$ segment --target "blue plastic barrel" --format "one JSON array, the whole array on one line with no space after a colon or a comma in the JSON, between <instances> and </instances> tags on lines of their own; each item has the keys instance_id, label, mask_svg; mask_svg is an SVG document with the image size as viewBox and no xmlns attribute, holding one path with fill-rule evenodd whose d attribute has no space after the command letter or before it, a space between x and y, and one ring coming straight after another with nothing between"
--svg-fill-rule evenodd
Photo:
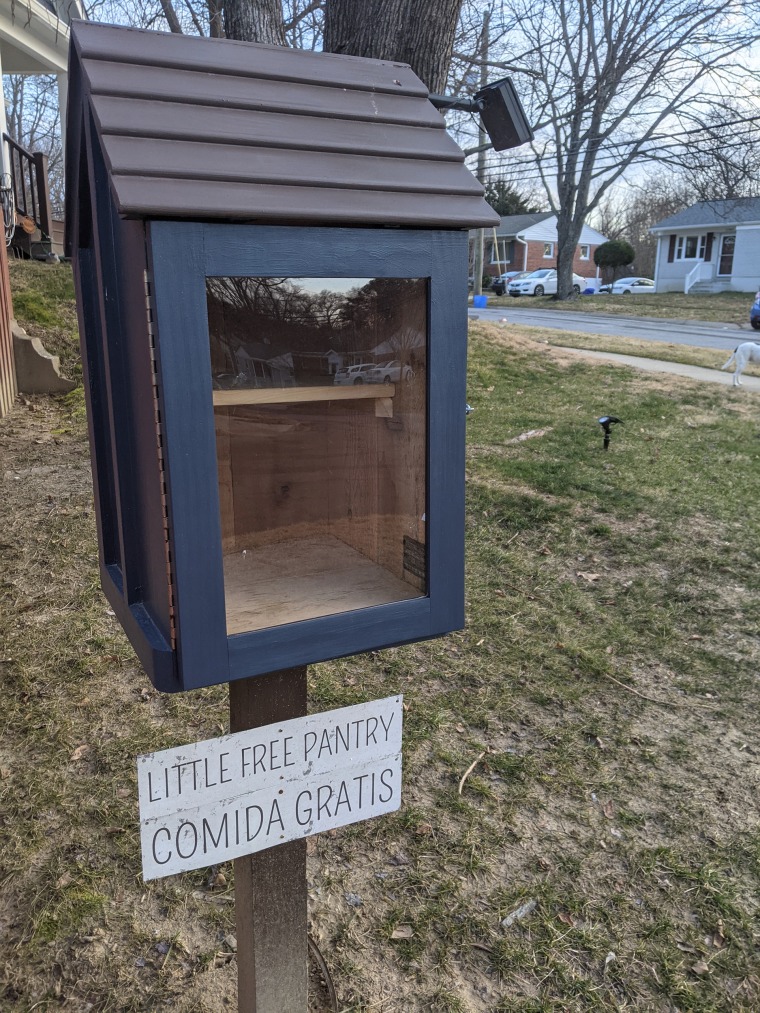
<instances>
[{"instance_id":1,"label":"blue plastic barrel","mask_svg":"<svg viewBox=\"0 0 760 1013\"><path fill-rule=\"evenodd\" d=\"M486 308L487 304L487 295L474 295L473 300L473 304L474 308Z\"/></svg>"}]
</instances>

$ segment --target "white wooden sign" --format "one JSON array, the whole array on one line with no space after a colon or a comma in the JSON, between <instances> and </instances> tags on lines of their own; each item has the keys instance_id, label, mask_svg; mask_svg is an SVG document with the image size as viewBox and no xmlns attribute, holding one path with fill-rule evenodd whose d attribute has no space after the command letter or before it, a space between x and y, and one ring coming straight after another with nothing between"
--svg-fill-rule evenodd
<instances>
[{"instance_id":1,"label":"white wooden sign","mask_svg":"<svg viewBox=\"0 0 760 1013\"><path fill-rule=\"evenodd\" d=\"M149 880L226 861L293 840L397 810L400 806L402 729L402 696L393 697L304 717L137 757L143 876Z\"/></svg>"}]
</instances>

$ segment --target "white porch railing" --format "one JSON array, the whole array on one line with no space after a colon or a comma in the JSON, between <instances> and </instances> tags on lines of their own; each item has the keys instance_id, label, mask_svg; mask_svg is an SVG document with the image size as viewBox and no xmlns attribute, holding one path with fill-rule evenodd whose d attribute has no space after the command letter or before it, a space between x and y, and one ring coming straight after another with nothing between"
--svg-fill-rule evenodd
<instances>
[{"instance_id":1,"label":"white porch railing","mask_svg":"<svg viewBox=\"0 0 760 1013\"><path fill-rule=\"evenodd\" d=\"M697 283L701 281L710 281L712 278L712 263L701 261L686 275L684 282L684 293L688 294L691 288Z\"/></svg>"}]
</instances>

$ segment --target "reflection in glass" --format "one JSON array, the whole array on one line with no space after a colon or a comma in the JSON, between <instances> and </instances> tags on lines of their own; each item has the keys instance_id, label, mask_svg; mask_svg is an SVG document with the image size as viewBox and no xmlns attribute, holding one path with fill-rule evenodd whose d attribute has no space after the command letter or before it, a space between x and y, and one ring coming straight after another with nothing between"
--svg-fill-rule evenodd
<instances>
[{"instance_id":1,"label":"reflection in glass","mask_svg":"<svg viewBox=\"0 0 760 1013\"><path fill-rule=\"evenodd\" d=\"M238 633L425 595L427 281L423 279L338 279L221 277L206 279L225 576L228 633Z\"/></svg>"}]
</instances>

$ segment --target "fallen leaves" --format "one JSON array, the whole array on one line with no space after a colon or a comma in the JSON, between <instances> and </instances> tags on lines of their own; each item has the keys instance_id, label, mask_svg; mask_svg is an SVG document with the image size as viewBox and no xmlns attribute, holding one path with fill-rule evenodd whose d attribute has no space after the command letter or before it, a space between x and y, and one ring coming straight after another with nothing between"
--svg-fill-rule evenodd
<instances>
[{"instance_id":1,"label":"fallen leaves","mask_svg":"<svg viewBox=\"0 0 760 1013\"><path fill-rule=\"evenodd\" d=\"M724 925L723 920L718 918L716 930L709 939L708 945L710 945L716 949L722 949L726 944L726 939L723 931Z\"/></svg>"},{"instance_id":2,"label":"fallen leaves","mask_svg":"<svg viewBox=\"0 0 760 1013\"><path fill-rule=\"evenodd\" d=\"M593 584L601 578L601 575L598 573L582 571L576 571L576 576L584 580L589 583Z\"/></svg>"},{"instance_id":3,"label":"fallen leaves","mask_svg":"<svg viewBox=\"0 0 760 1013\"><path fill-rule=\"evenodd\" d=\"M83 743L76 748L70 757L70 762L76 762L84 758L89 753L90 749L89 744Z\"/></svg>"}]
</instances>

